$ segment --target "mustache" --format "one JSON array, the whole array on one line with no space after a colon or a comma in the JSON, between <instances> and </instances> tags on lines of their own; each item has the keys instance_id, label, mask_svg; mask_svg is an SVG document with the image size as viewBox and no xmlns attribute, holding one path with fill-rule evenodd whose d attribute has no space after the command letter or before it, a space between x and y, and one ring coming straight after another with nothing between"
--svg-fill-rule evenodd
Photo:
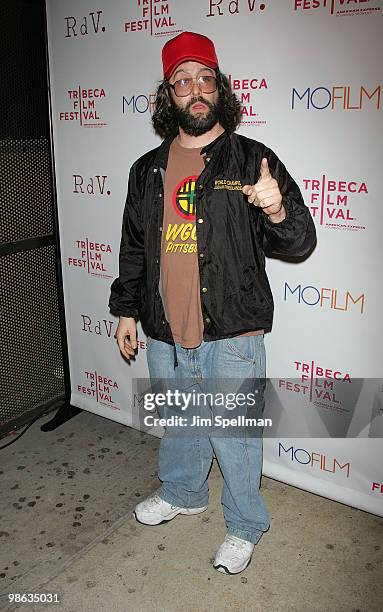
<instances>
[{"instance_id":1,"label":"mustache","mask_svg":"<svg viewBox=\"0 0 383 612\"><path fill-rule=\"evenodd\" d=\"M197 96L193 98L192 98L187 105L186 104L185 110L190 110L191 107L195 104L199 102L203 103L204 104L211 110L215 107L212 103L201 96Z\"/></svg>"}]
</instances>

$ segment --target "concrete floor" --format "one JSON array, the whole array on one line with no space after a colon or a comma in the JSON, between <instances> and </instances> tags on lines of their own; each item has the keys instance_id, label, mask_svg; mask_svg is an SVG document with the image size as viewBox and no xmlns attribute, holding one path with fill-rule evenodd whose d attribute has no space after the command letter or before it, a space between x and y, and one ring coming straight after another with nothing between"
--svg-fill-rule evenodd
<instances>
[{"instance_id":1,"label":"concrete floor","mask_svg":"<svg viewBox=\"0 0 383 612\"><path fill-rule=\"evenodd\" d=\"M226 576L215 571L210 563L226 532L220 504L221 476L215 461L209 479L211 494L208 511L196 516L179 516L169 523L155 527L140 526L131 516L132 507L160 485L156 477L158 439L90 413L83 412L55 431L42 433L39 426L51 419L49 415L36 422L19 441L1 451L0 550L0 607L6 610L61 610L67 612L121 611L212 612L226 610L266 612L293 611L370 612L382 610L383 519L264 477L262 488L271 519L271 528L256 546L250 566L239 576ZM54 605L8 605L6 596L8 592L57 593L61 603Z\"/></svg>"}]
</instances>

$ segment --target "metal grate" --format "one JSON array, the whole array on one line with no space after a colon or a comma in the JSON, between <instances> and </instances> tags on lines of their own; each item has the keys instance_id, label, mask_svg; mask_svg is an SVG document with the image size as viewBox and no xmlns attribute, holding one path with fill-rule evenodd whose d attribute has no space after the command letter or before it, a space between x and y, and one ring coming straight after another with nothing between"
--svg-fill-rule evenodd
<instances>
[{"instance_id":1,"label":"metal grate","mask_svg":"<svg viewBox=\"0 0 383 612\"><path fill-rule=\"evenodd\" d=\"M8 140L0 142L0 193L1 211L0 242L5 243L49 234L53 232L50 154L48 139L41 138L37 140L26 140L20 141Z\"/></svg>"},{"instance_id":2,"label":"metal grate","mask_svg":"<svg viewBox=\"0 0 383 612\"><path fill-rule=\"evenodd\" d=\"M44 0L1 0L0 7L1 38L0 43L1 56L0 71L1 88L0 93L0 110L1 114L0 133L1 140L6 139L16 140L23 139L32 139L48 135L48 99L46 93L46 72L44 34Z\"/></svg>"},{"instance_id":3,"label":"metal grate","mask_svg":"<svg viewBox=\"0 0 383 612\"><path fill-rule=\"evenodd\" d=\"M58 398L62 400L69 383L64 386L64 368L62 347L65 342L62 289L57 281L55 235L56 215L49 128L45 21L43 0L2 0L0 7L2 34L0 43L1 67L0 113L2 118L0 129L0 352L1 359L0 382L0 434L23 425L45 409L45 405L54 405ZM65 374L69 377L69 369L65 363Z\"/></svg>"},{"instance_id":4,"label":"metal grate","mask_svg":"<svg viewBox=\"0 0 383 612\"><path fill-rule=\"evenodd\" d=\"M0 258L1 268L0 328L0 350L2 358L0 381L0 421L4 422L20 415L27 410L64 392L62 357L56 281L54 270L54 246L48 246L43 248L4 256Z\"/></svg>"}]
</instances>

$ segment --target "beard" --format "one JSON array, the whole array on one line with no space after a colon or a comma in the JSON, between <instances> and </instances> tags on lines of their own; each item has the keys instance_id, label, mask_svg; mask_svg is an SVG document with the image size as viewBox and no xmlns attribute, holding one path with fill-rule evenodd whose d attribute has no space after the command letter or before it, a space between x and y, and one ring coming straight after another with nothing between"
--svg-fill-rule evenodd
<instances>
[{"instance_id":1,"label":"beard","mask_svg":"<svg viewBox=\"0 0 383 612\"><path fill-rule=\"evenodd\" d=\"M210 102L201 96L193 97L184 108L180 107L171 99L171 105L173 116L176 121L186 134L195 137L200 136L209 131L219 122L222 107L221 98L215 103ZM194 115L190 112L191 106L198 102L204 103L208 108L208 112L205 114L199 113Z\"/></svg>"}]
</instances>

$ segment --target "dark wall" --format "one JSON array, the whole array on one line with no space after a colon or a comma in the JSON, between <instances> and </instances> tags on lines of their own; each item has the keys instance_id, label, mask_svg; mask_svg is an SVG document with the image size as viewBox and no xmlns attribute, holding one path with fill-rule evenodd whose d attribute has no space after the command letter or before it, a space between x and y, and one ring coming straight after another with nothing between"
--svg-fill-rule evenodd
<instances>
[{"instance_id":1,"label":"dark wall","mask_svg":"<svg viewBox=\"0 0 383 612\"><path fill-rule=\"evenodd\" d=\"M64 394L63 361L63 347L65 343L63 302L62 298L54 182L51 151L46 57L45 8L43 1L1 0L0 9L1 32L0 43L1 68L0 105L0 264L0 345L1 365L0 388L0 435L26 422Z\"/></svg>"},{"instance_id":2,"label":"dark wall","mask_svg":"<svg viewBox=\"0 0 383 612\"><path fill-rule=\"evenodd\" d=\"M0 38L1 58L0 137L4 139L18 139L22 133L24 138L48 137L48 128L47 119L48 113L44 34L44 4L42 0L21 1L17 0L1 0L0 7L1 39Z\"/></svg>"}]
</instances>

